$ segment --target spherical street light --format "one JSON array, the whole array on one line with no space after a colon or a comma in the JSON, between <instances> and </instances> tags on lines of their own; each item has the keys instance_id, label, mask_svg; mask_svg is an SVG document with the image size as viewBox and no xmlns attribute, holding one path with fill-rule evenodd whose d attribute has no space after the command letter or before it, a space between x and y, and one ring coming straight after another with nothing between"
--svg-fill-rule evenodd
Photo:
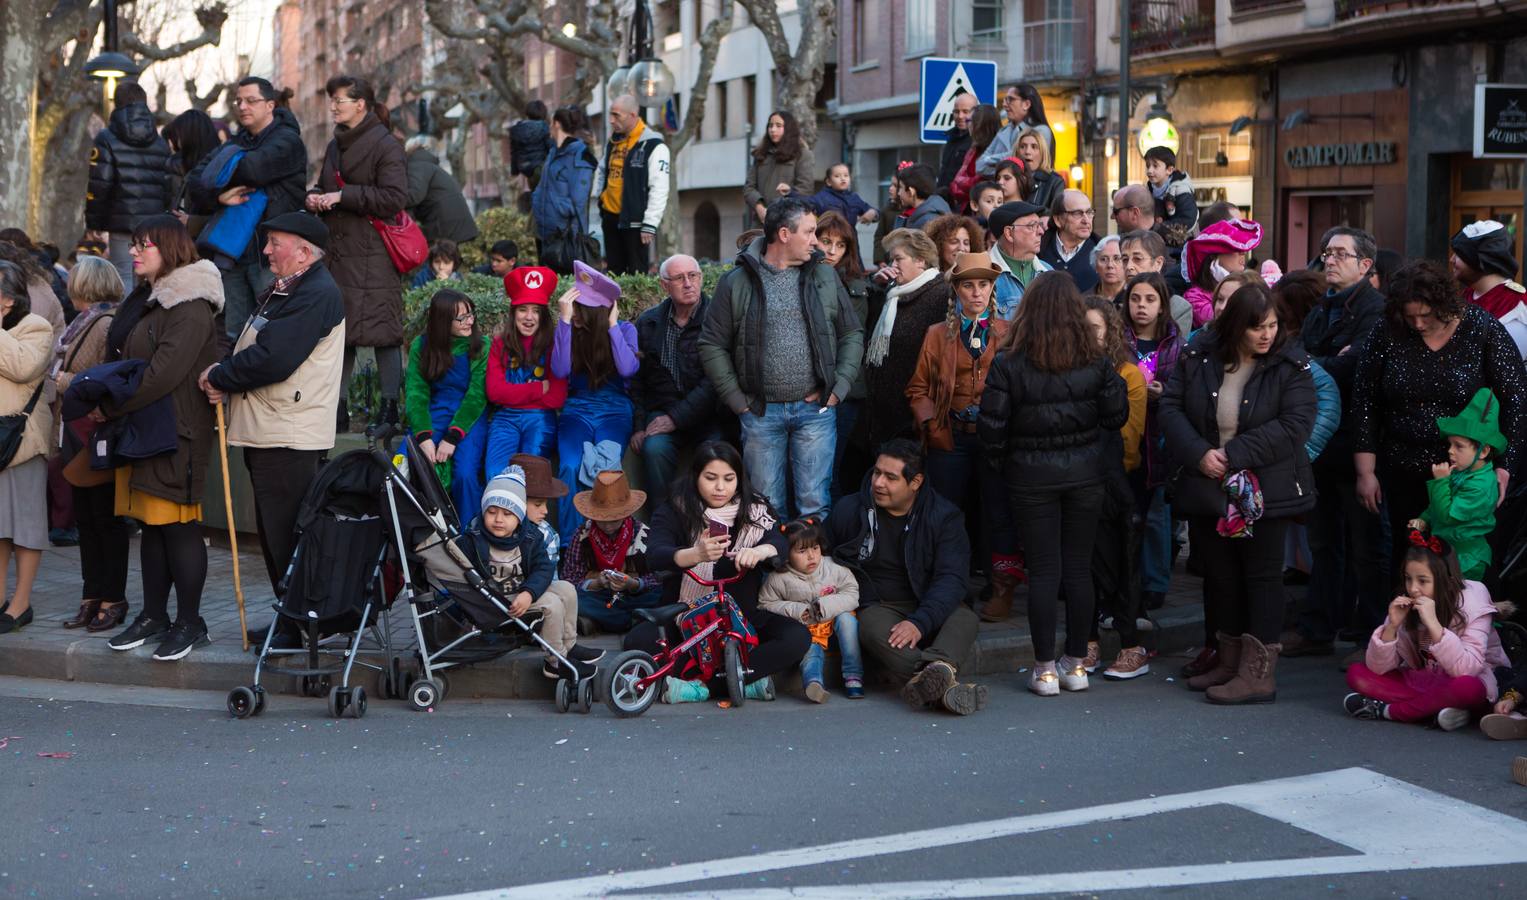
<instances>
[{"instance_id":1,"label":"spherical street light","mask_svg":"<svg viewBox=\"0 0 1527 900\"><path fill-rule=\"evenodd\" d=\"M1145 124L1139 135L1138 143L1141 154L1154 147L1166 147L1175 154L1179 148L1179 135L1170 113L1158 98L1147 114Z\"/></svg>"},{"instance_id":2,"label":"spherical street light","mask_svg":"<svg viewBox=\"0 0 1527 900\"><path fill-rule=\"evenodd\" d=\"M658 58L647 58L640 61L631 69L627 86L627 91L636 97L638 104L644 107L654 107L661 106L674 94L676 82L673 72Z\"/></svg>"},{"instance_id":3,"label":"spherical street light","mask_svg":"<svg viewBox=\"0 0 1527 900\"><path fill-rule=\"evenodd\" d=\"M630 86L629 76L631 72L631 68L627 66L621 66L614 71L609 78L606 85L607 96L612 99L623 95L629 92Z\"/></svg>"}]
</instances>

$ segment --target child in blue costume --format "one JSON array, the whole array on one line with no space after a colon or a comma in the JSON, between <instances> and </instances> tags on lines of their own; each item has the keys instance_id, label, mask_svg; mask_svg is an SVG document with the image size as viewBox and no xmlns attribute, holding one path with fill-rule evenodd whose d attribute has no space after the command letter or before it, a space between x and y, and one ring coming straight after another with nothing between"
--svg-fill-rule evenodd
<instances>
[{"instance_id":1,"label":"child in blue costume","mask_svg":"<svg viewBox=\"0 0 1527 900\"><path fill-rule=\"evenodd\" d=\"M459 514L468 515L479 509L483 485L483 466L487 429L483 414L486 403L485 378L488 352L476 322L474 304L464 293L444 288L433 296L427 313L424 333L411 344L405 383L406 420L425 459L435 466Z\"/></svg>"},{"instance_id":2,"label":"child in blue costume","mask_svg":"<svg viewBox=\"0 0 1527 900\"><path fill-rule=\"evenodd\" d=\"M551 374L568 380L568 395L558 423L558 478L570 486L578 485L584 445L610 440L625 448L632 430L633 406L628 393L628 381L639 369L637 333L632 323L618 320L619 287L615 281L579 261L574 265L574 286L562 295L551 357ZM583 520L568 496L559 503L558 528L565 546Z\"/></svg>"},{"instance_id":3,"label":"child in blue costume","mask_svg":"<svg viewBox=\"0 0 1527 900\"><path fill-rule=\"evenodd\" d=\"M567 381L550 373L550 356L555 327L548 303L559 281L552 269L536 266L516 267L504 277L505 290L511 304L511 315L492 345L487 368L486 395L492 408L487 441L486 471L501 472L516 454L551 457L557 430L557 414L567 397Z\"/></svg>"}]
</instances>

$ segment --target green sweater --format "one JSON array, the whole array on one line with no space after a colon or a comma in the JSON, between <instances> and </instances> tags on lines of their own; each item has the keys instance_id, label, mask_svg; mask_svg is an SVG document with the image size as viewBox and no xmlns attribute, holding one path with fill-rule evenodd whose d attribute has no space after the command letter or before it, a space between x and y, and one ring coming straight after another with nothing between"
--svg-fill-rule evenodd
<instances>
[{"instance_id":1,"label":"green sweater","mask_svg":"<svg viewBox=\"0 0 1527 900\"><path fill-rule=\"evenodd\" d=\"M430 410L434 383L427 381L422 369L424 338L421 334L411 345L405 381L405 414L411 432L422 439L429 438L434 432ZM489 355L486 344L477 357L471 360L470 382L442 440L452 443L459 443L477 422L486 408L486 368ZM452 357L462 357L468 354L471 338L453 337L451 347ZM450 377L450 370L441 380Z\"/></svg>"},{"instance_id":2,"label":"green sweater","mask_svg":"<svg viewBox=\"0 0 1527 900\"><path fill-rule=\"evenodd\" d=\"M1493 556L1487 539L1495 527L1495 511L1499 488L1494 464L1487 462L1477 471L1458 472L1428 481L1429 505L1420 518L1427 523L1432 534L1447 541L1455 548L1463 578L1479 581Z\"/></svg>"}]
</instances>

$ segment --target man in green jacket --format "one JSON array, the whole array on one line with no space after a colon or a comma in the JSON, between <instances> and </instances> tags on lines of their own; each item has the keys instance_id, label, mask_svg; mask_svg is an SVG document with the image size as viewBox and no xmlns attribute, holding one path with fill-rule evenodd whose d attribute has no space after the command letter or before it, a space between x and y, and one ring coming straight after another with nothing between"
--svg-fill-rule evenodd
<instances>
[{"instance_id":1,"label":"man in green jacket","mask_svg":"<svg viewBox=\"0 0 1527 900\"><path fill-rule=\"evenodd\" d=\"M823 516L828 508L836 435L834 407L848 394L863 360L863 332L841 283L815 246L816 215L807 199L792 196L778 199L768 207L763 234L738 255L736 267L720 281L708 309L698 344L703 365L723 404L738 414L742 430L744 460L752 486L783 516ZM794 476L794 503L788 505L785 490L787 470Z\"/></svg>"}]
</instances>

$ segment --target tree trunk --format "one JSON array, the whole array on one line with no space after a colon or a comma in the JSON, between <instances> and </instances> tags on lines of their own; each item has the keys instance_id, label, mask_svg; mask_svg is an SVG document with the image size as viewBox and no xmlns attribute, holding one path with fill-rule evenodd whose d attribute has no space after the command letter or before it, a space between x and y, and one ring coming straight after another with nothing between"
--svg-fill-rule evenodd
<instances>
[{"instance_id":1,"label":"tree trunk","mask_svg":"<svg viewBox=\"0 0 1527 900\"><path fill-rule=\"evenodd\" d=\"M91 142L90 125L93 112L87 108L74 110L54 129L43 157L42 168L47 174L32 233L36 239L51 241L66 252L79 240L84 230L84 198L88 185L88 166L84 162L88 157Z\"/></svg>"},{"instance_id":2,"label":"tree trunk","mask_svg":"<svg viewBox=\"0 0 1527 900\"><path fill-rule=\"evenodd\" d=\"M17 188L32 184L32 147L41 33L41 12L31 0L3 0L0 4L0 136L0 214L0 226L33 228L29 206L29 190Z\"/></svg>"}]
</instances>

